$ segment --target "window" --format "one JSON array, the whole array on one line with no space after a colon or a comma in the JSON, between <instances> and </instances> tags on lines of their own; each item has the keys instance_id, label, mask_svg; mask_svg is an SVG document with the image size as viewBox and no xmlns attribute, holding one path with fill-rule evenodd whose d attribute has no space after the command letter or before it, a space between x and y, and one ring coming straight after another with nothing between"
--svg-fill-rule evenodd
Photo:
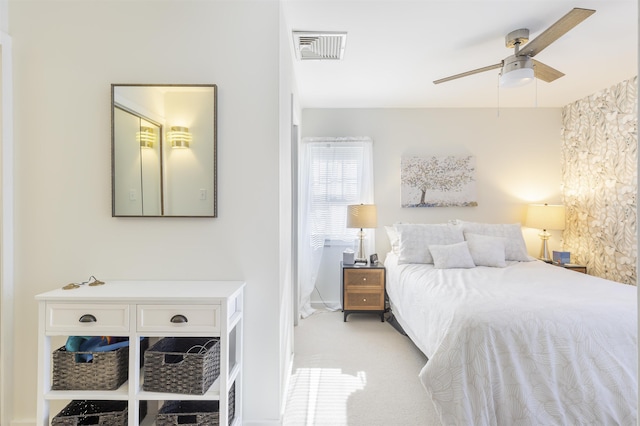
<instances>
[{"instance_id":1,"label":"window","mask_svg":"<svg viewBox=\"0 0 640 426\"><path fill-rule=\"evenodd\" d=\"M299 181L298 256L299 302L299 313L303 318L314 311L310 306L310 295L314 288L325 246L341 244L353 247L358 230L346 228L347 204L373 204L373 177L372 140L368 138L304 138L300 150ZM375 231L370 229L369 237L365 242L367 252L373 252ZM336 264L340 259L330 260Z\"/></svg>"},{"instance_id":2,"label":"window","mask_svg":"<svg viewBox=\"0 0 640 426\"><path fill-rule=\"evenodd\" d=\"M363 143L355 143L338 142L331 144L320 143L309 145L309 152L310 165L309 172L309 205L310 219L313 224L311 231L316 238L324 238L325 243L329 241L341 241L353 243L357 230L346 228L346 205L362 203L360 184L363 173L365 154L367 150Z\"/></svg>"}]
</instances>

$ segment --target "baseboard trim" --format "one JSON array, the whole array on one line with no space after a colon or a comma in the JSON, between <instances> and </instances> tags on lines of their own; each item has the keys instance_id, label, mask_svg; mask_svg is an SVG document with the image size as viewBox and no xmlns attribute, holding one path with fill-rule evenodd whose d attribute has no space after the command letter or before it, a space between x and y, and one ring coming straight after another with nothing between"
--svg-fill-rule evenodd
<instances>
[{"instance_id":1,"label":"baseboard trim","mask_svg":"<svg viewBox=\"0 0 640 426\"><path fill-rule=\"evenodd\" d=\"M310 303L312 308L317 309L324 309L333 311L337 311L341 310L341 305L340 301L311 301Z\"/></svg>"}]
</instances>

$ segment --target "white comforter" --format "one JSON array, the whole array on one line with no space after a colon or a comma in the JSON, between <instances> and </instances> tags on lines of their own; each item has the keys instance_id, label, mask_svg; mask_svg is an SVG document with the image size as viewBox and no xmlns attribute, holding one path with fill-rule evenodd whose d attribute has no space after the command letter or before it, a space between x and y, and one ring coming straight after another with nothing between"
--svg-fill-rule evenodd
<instances>
[{"instance_id":1,"label":"white comforter","mask_svg":"<svg viewBox=\"0 0 640 426\"><path fill-rule=\"evenodd\" d=\"M419 376L433 403L435 411L442 425L637 425L637 292L635 287L611 282L540 262L512 262L505 268L478 267L471 269L455 269L439 270L424 264L397 265L397 258L391 253L385 261L388 273L387 289L394 313L411 338L429 359Z\"/></svg>"}]
</instances>

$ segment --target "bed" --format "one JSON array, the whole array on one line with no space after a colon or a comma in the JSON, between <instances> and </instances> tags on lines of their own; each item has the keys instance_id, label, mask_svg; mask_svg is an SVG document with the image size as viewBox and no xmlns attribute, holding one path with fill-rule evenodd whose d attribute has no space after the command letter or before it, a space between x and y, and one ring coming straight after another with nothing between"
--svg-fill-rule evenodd
<instances>
[{"instance_id":1,"label":"bed","mask_svg":"<svg viewBox=\"0 0 640 426\"><path fill-rule=\"evenodd\" d=\"M394 318L429 360L418 375L426 391L433 417L443 425L637 425L637 287L612 282L535 260L527 255L519 224L495 225L464 223L433 225L395 225L395 240L388 228L393 250L386 256L387 289ZM480 235L481 244L473 242Z\"/></svg>"}]
</instances>

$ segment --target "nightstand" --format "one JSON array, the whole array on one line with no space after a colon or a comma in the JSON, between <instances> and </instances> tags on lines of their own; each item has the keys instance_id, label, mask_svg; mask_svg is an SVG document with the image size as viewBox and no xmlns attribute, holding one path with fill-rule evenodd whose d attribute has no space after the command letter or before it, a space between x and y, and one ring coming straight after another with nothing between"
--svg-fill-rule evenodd
<instances>
[{"instance_id":1,"label":"nightstand","mask_svg":"<svg viewBox=\"0 0 640 426\"><path fill-rule=\"evenodd\" d=\"M555 266L560 266L566 268L564 269L569 269L578 272L582 273L587 274L587 267L583 265L574 264L568 263L564 264L558 264Z\"/></svg>"},{"instance_id":2,"label":"nightstand","mask_svg":"<svg viewBox=\"0 0 640 426\"><path fill-rule=\"evenodd\" d=\"M379 313L382 322L384 323L386 270L384 266L380 264L372 265L344 265L341 261L341 296L345 322L349 313Z\"/></svg>"}]
</instances>

